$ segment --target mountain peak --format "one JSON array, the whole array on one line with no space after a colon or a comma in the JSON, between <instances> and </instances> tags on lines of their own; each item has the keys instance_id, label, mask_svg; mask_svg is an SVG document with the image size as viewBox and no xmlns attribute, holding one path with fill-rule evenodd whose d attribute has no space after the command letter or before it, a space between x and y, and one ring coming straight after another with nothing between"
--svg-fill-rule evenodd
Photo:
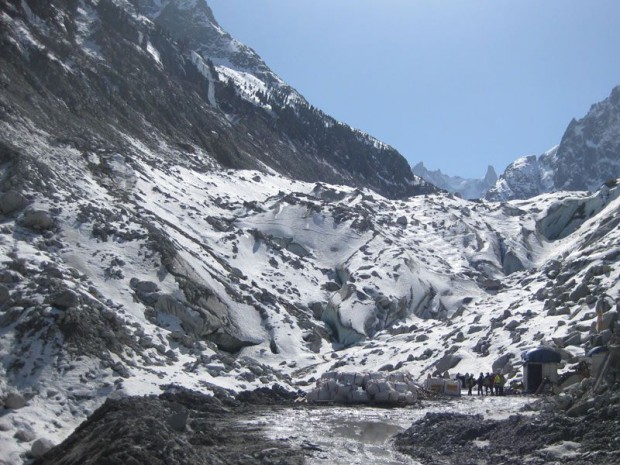
<instances>
[{"instance_id":1,"label":"mountain peak","mask_svg":"<svg viewBox=\"0 0 620 465\"><path fill-rule=\"evenodd\" d=\"M616 86L611 92L608 98L591 106L589 111L582 119L572 119L562 137L560 144L539 156L521 157L511 164L502 175L496 184L487 194L488 200L526 199L546 192L561 191L594 191L610 179L620 177L620 162L618 156L620 152L620 86Z\"/></svg>"},{"instance_id":2,"label":"mountain peak","mask_svg":"<svg viewBox=\"0 0 620 465\"><path fill-rule=\"evenodd\" d=\"M484 177L484 182L489 185L493 185L497 182L498 176L493 166L489 165L487 169L486 173Z\"/></svg>"},{"instance_id":3,"label":"mountain peak","mask_svg":"<svg viewBox=\"0 0 620 465\"><path fill-rule=\"evenodd\" d=\"M422 161L412 168L414 173L434 185L449 192L456 193L467 199L475 199L483 197L488 189L493 186L497 178L494 168L489 165L486 175L483 179L466 179L459 176L450 176L443 173L440 169L434 170L427 169Z\"/></svg>"}]
</instances>

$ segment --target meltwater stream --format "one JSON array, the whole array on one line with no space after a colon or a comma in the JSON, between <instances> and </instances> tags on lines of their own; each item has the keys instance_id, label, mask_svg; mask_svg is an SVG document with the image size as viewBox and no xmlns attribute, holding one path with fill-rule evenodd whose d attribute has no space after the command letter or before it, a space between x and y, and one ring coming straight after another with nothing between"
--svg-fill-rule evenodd
<instances>
[{"instance_id":1,"label":"meltwater stream","mask_svg":"<svg viewBox=\"0 0 620 465\"><path fill-rule=\"evenodd\" d=\"M262 429L267 437L307 451L308 455L306 462L311 465L322 464L351 465L356 464L373 465L384 465L421 464L395 450L392 443L392 436L410 427L413 422L421 418L428 412L449 412L467 414L482 414L487 418L502 419L516 413L532 399L525 397L462 397L462 398L423 402L422 406L388 409L368 407L360 407L310 406L265 408L240 420L244 424Z\"/></svg>"}]
</instances>

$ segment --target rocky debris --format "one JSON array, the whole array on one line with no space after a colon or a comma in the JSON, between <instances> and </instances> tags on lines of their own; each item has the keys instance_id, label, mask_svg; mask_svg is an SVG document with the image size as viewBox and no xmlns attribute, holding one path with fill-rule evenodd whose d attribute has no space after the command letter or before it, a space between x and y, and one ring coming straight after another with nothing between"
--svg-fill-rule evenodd
<instances>
[{"instance_id":1,"label":"rocky debris","mask_svg":"<svg viewBox=\"0 0 620 465\"><path fill-rule=\"evenodd\" d=\"M65 441L34 461L34 465L92 465L99 464L116 465L139 464L166 465L214 465L240 463L249 465L278 464L301 465L304 461L303 451L295 449L281 441L275 442L262 436L259 429L245 427L235 420L247 408L221 390L213 396L178 388L172 388L162 395L136 398L109 399L98 409Z\"/></svg>"},{"instance_id":2,"label":"rocky debris","mask_svg":"<svg viewBox=\"0 0 620 465\"><path fill-rule=\"evenodd\" d=\"M398 405L417 403L419 394L422 389L412 378L409 374L400 372L388 374L383 373L327 372L322 375L315 388L306 395L306 400L311 403L316 402L332 402L346 404L370 403Z\"/></svg>"},{"instance_id":3,"label":"rocky debris","mask_svg":"<svg viewBox=\"0 0 620 465\"><path fill-rule=\"evenodd\" d=\"M265 405L284 405L293 403L300 398L303 394L299 392L290 391L278 384L275 384L271 387L266 387L258 388L252 391L243 391L236 395L236 399L244 404Z\"/></svg>"},{"instance_id":4,"label":"rocky debris","mask_svg":"<svg viewBox=\"0 0 620 465\"><path fill-rule=\"evenodd\" d=\"M515 415L504 421L486 419L480 415L473 416L451 413L429 413L422 419L414 423L409 429L395 436L396 449L425 464L432 465L459 465L465 463L520 465L524 463L539 465L558 462L579 465L612 465L620 461L620 448L615 443L620 431L620 425L612 418L602 418L597 414L585 418L575 419L560 415L547 414L534 417Z\"/></svg>"},{"instance_id":5,"label":"rocky debris","mask_svg":"<svg viewBox=\"0 0 620 465\"><path fill-rule=\"evenodd\" d=\"M481 415L473 416L450 413L430 413L395 438L395 444L398 450L426 464L501 463L511 465L526 463L543 465L558 462L579 465L615 464L620 462L620 362L620 345L610 345L607 361L597 378L587 378L569 383L567 388L557 395L543 398L538 404L527 408L542 412L533 416L515 415L504 421L485 419ZM578 371L584 368L580 365Z\"/></svg>"}]
</instances>

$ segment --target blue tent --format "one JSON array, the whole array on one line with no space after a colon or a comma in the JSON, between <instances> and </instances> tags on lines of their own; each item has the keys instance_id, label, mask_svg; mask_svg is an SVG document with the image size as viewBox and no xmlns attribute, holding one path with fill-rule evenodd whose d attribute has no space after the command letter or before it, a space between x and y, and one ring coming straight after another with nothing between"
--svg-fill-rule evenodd
<instances>
[{"instance_id":1,"label":"blue tent","mask_svg":"<svg viewBox=\"0 0 620 465\"><path fill-rule=\"evenodd\" d=\"M538 347L540 348L530 349L525 351L521 354L521 358L524 363L560 363L562 358L560 353L550 348L546 347Z\"/></svg>"},{"instance_id":2,"label":"blue tent","mask_svg":"<svg viewBox=\"0 0 620 465\"><path fill-rule=\"evenodd\" d=\"M527 392L538 392L544 387L544 383L550 379L552 381L557 381L557 365L561 362L562 358L560 353L548 347L539 347L522 352L521 357L524 364L524 385Z\"/></svg>"},{"instance_id":3,"label":"blue tent","mask_svg":"<svg viewBox=\"0 0 620 465\"><path fill-rule=\"evenodd\" d=\"M588 351L587 356L587 357L591 357L598 354L607 352L609 351L608 347L604 346L598 346L593 348Z\"/></svg>"}]
</instances>

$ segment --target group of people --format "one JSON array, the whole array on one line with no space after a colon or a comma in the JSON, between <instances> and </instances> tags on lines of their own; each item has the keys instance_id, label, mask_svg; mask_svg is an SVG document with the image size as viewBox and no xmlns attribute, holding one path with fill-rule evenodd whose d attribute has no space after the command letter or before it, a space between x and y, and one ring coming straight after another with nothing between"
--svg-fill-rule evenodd
<instances>
[{"instance_id":1,"label":"group of people","mask_svg":"<svg viewBox=\"0 0 620 465\"><path fill-rule=\"evenodd\" d=\"M492 395L500 396L504 395L504 386L506 382L506 379L502 372L496 374L487 372L486 376L482 371L478 377L471 373L462 375L458 373L455 378L461 382L461 389L465 388L468 389L468 395L473 395L472 391L477 385L477 394L480 395Z\"/></svg>"}]
</instances>

